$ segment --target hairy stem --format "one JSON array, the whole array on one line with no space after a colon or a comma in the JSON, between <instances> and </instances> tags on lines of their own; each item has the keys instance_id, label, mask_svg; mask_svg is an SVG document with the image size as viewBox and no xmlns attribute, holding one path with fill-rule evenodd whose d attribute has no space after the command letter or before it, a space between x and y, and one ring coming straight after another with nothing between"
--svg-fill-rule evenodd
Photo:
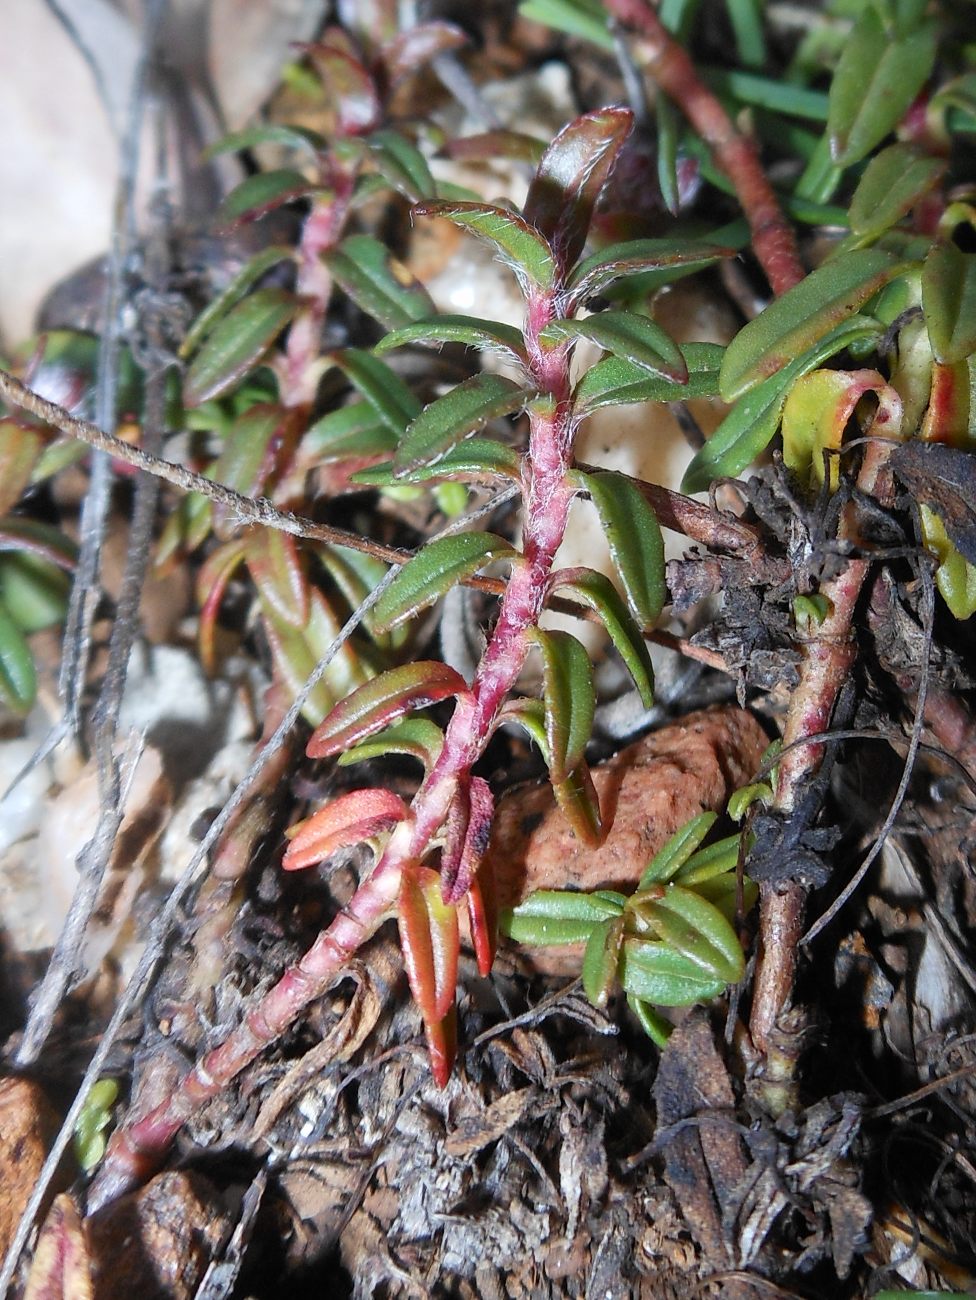
<instances>
[{"instance_id":1,"label":"hairy stem","mask_svg":"<svg viewBox=\"0 0 976 1300\"><path fill-rule=\"evenodd\" d=\"M529 647L528 633L540 616L555 555L564 535L572 493L568 478L572 449L572 411L569 399L569 360L566 346L548 352L538 345L538 333L552 316L553 297L530 303L527 337L535 384L547 396L530 411L530 447L524 462L525 496L522 556L503 595L496 627L483 656L469 697L460 700L448 727L440 756L415 797L409 816L396 827L375 867L351 900L305 954L247 1014L238 1029L194 1066L179 1089L155 1108L121 1128L112 1139L88 1200L91 1211L109 1202L158 1168L178 1130L197 1109L224 1089L237 1074L291 1025L303 1010L323 994L359 948L395 910L403 871L424 858L446 817L456 789L484 751L500 709L518 680Z\"/></svg>"},{"instance_id":2,"label":"hairy stem","mask_svg":"<svg viewBox=\"0 0 976 1300\"><path fill-rule=\"evenodd\" d=\"M687 52L668 34L648 0L606 0L608 10L618 19L641 34L634 41L634 55L666 95L674 101L710 149L715 162L733 184L751 229L753 249L775 294L780 295L804 278L805 272L798 254L795 236L764 173L754 143L736 129L717 97L702 83Z\"/></svg>"}]
</instances>

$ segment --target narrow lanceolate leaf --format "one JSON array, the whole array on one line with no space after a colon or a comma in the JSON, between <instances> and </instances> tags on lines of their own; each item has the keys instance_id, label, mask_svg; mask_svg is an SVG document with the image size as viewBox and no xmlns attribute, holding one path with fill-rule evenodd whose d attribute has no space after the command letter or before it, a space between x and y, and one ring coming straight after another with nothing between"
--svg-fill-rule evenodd
<instances>
[{"instance_id":1,"label":"narrow lanceolate leaf","mask_svg":"<svg viewBox=\"0 0 976 1300\"><path fill-rule=\"evenodd\" d=\"M295 250L285 245L274 245L261 250L248 260L223 291L197 317L179 348L179 355L184 359L192 355L203 340L215 326L254 285L275 266L286 260L294 260Z\"/></svg>"},{"instance_id":2,"label":"narrow lanceolate leaf","mask_svg":"<svg viewBox=\"0 0 976 1300\"><path fill-rule=\"evenodd\" d=\"M258 173L249 177L234 188L221 203L215 218L215 226L222 233L228 233L244 223L254 221L276 208L309 194L315 188L302 173L287 168Z\"/></svg>"},{"instance_id":3,"label":"narrow lanceolate leaf","mask_svg":"<svg viewBox=\"0 0 976 1300\"><path fill-rule=\"evenodd\" d=\"M530 635L543 653L543 696L549 769L555 784L564 781L580 763L592 733L595 699L589 655L584 646L569 633L534 629Z\"/></svg>"},{"instance_id":4,"label":"narrow lanceolate leaf","mask_svg":"<svg viewBox=\"0 0 976 1300\"><path fill-rule=\"evenodd\" d=\"M288 415L284 408L271 403L258 403L239 415L224 438L224 445L212 472L215 481L247 495L259 495L274 468Z\"/></svg>"},{"instance_id":5,"label":"narrow lanceolate leaf","mask_svg":"<svg viewBox=\"0 0 976 1300\"><path fill-rule=\"evenodd\" d=\"M410 471L395 472L393 462L387 462L356 473L350 476L352 482L366 485L383 487L398 484L418 483L440 478L452 478L490 482L498 478L520 479L520 456L511 448L491 439L472 437L454 447L433 464L420 466Z\"/></svg>"},{"instance_id":6,"label":"narrow lanceolate leaf","mask_svg":"<svg viewBox=\"0 0 976 1300\"><path fill-rule=\"evenodd\" d=\"M328 757L341 752L405 715L451 696L468 694L468 687L463 677L445 664L434 661L418 661L383 673L337 704L311 737L306 752L310 758Z\"/></svg>"},{"instance_id":7,"label":"narrow lanceolate leaf","mask_svg":"<svg viewBox=\"0 0 976 1300\"><path fill-rule=\"evenodd\" d=\"M678 346L662 328L646 317L628 311L609 310L581 319L560 319L546 326L540 333L540 340L545 344L556 344L565 339L585 338L614 355L622 358L652 373L682 384L687 381L688 373L683 355Z\"/></svg>"},{"instance_id":8,"label":"narrow lanceolate leaf","mask_svg":"<svg viewBox=\"0 0 976 1300\"><path fill-rule=\"evenodd\" d=\"M331 360L344 371L387 426L399 436L421 411L421 404L407 384L387 364L363 349L348 348L334 354Z\"/></svg>"},{"instance_id":9,"label":"narrow lanceolate leaf","mask_svg":"<svg viewBox=\"0 0 976 1300\"><path fill-rule=\"evenodd\" d=\"M426 406L413 421L402 438L394 460L395 472L408 471L420 466L434 463L460 441L484 427L490 420L519 411L532 395L520 385L502 376L488 372L479 372Z\"/></svg>"},{"instance_id":10,"label":"narrow lanceolate leaf","mask_svg":"<svg viewBox=\"0 0 976 1300\"><path fill-rule=\"evenodd\" d=\"M40 434L35 430L23 427L12 420L1 420L0 425L0 516L6 515L18 502L22 493L29 483L34 466L39 457L43 444Z\"/></svg>"},{"instance_id":11,"label":"narrow lanceolate leaf","mask_svg":"<svg viewBox=\"0 0 976 1300\"><path fill-rule=\"evenodd\" d=\"M337 133L341 136L360 136L371 129L380 121L381 111L375 82L369 71L355 55L343 32L332 29L327 31L323 40L307 47L337 117Z\"/></svg>"},{"instance_id":12,"label":"narrow lanceolate leaf","mask_svg":"<svg viewBox=\"0 0 976 1300\"><path fill-rule=\"evenodd\" d=\"M651 657L641 631L616 589L606 576L594 570L582 568L557 572L553 579L553 590L566 593L598 614L635 683L645 708L652 707L654 677Z\"/></svg>"},{"instance_id":13,"label":"narrow lanceolate leaf","mask_svg":"<svg viewBox=\"0 0 976 1300\"><path fill-rule=\"evenodd\" d=\"M278 335L293 318L301 306L299 297L280 289L260 289L238 304L219 323L208 337L190 367L184 384L183 399L185 405L192 408L210 399L221 396L232 390L259 363Z\"/></svg>"},{"instance_id":14,"label":"narrow lanceolate leaf","mask_svg":"<svg viewBox=\"0 0 976 1300\"><path fill-rule=\"evenodd\" d=\"M250 530L245 543L245 554L249 571L263 603L273 614L286 623L299 628L305 626L309 610L309 585L294 537L266 527Z\"/></svg>"},{"instance_id":15,"label":"narrow lanceolate leaf","mask_svg":"<svg viewBox=\"0 0 976 1300\"><path fill-rule=\"evenodd\" d=\"M237 152L267 143L286 145L308 153L310 158L327 148L327 141L322 135L308 128L279 125L261 125L226 135L205 150L202 156L205 161L229 152Z\"/></svg>"},{"instance_id":16,"label":"narrow lanceolate leaf","mask_svg":"<svg viewBox=\"0 0 976 1300\"><path fill-rule=\"evenodd\" d=\"M615 567L622 583L629 606L642 629L652 626L660 614L667 596L665 580L663 542L656 518L636 483L622 475L610 471L578 475L582 485L589 493L599 515Z\"/></svg>"},{"instance_id":17,"label":"narrow lanceolate leaf","mask_svg":"<svg viewBox=\"0 0 976 1300\"><path fill-rule=\"evenodd\" d=\"M456 801L448 815L448 831L441 859L441 889L445 904L456 904L467 892L478 873L490 838L494 807L494 800L489 785L480 777L472 777L470 783L458 791Z\"/></svg>"},{"instance_id":18,"label":"narrow lanceolate leaf","mask_svg":"<svg viewBox=\"0 0 976 1300\"><path fill-rule=\"evenodd\" d=\"M37 693L37 681L35 665L28 644L4 603L0 600L0 699L17 714L26 714L32 706Z\"/></svg>"},{"instance_id":19,"label":"narrow lanceolate leaf","mask_svg":"<svg viewBox=\"0 0 976 1300\"><path fill-rule=\"evenodd\" d=\"M456 981L459 941L456 910L442 904L437 874L426 868L407 867L403 872L398 907L398 922L405 965L412 995L426 1023L436 1024L442 1020L453 1004Z\"/></svg>"},{"instance_id":20,"label":"narrow lanceolate leaf","mask_svg":"<svg viewBox=\"0 0 976 1300\"><path fill-rule=\"evenodd\" d=\"M737 475L764 450L777 432L788 392L794 381L852 343L878 337L882 331L880 323L871 317L853 316L832 330L815 345L739 399L721 424L694 458L685 473L681 487L682 492L705 491L715 477Z\"/></svg>"},{"instance_id":21,"label":"narrow lanceolate leaf","mask_svg":"<svg viewBox=\"0 0 976 1300\"><path fill-rule=\"evenodd\" d=\"M391 129L386 129L374 133L369 139L369 146L374 162L386 181L395 189L413 202L432 198L437 192L436 185L425 159L418 149L400 133Z\"/></svg>"},{"instance_id":22,"label":"narrow lanceolate leaf","mask_svg":"<svg viewBox=\"0 0 976 1300\"><path fill-rule=\"evenodd\" d=\"M536 891L514 908L503 910L500 919L501 932L516 942L536 946L562 945L587 941L594 928L602 922L621 915L625 901L621 895L619 903L610 900L605 896L565 891Z\"/></svg>"},{"instance_id":23,"label":"narrow lanceolate leaf","mask_svg":"<svg viewBox=\"0 0 976 1300\"><path fill-rule=\"evenodd\" d=\"M371 403L362 400L330 412L310 427L302 441L302 454L311 463L393 452L399 438L389 424L380 417Z\"/></svg>"},{"instance_id":24,"label":"narrow lanceolate leaf","mask_svg":"<svg viewBox=\"0 0 976 1300\"><path fill-rule=\"evenodd\" d=\"M924 85L932 70L936 54L937 31L935 22L924 23L908 35L894 38L885 33L881 20L872 6L865 6L842 53L830 89L827 127L834 162L844 168L862 159L895 128Z\"/></svg>"},{"instance_id":25,"label":"narrow lanceolate leaf","mask_svg":"<svg viewBox=\"0 0 976 1300\"><path fill-rule=\"evenodd\" d=\"M503 538L491 533L471 532L447 537L428 543L401 569L374 607L374 623L379 630L388 630L436 602L451 588L493 561L502 560L515 561L519 555Z\"/></svg>"},{"instance_id":26,"label":"narrow lanceolate leaf","mask_svg":"<svg viewBox=\"0 0 976 1300\"><path fill-rule=\"evenodd\" d=\"M677 266L704 267L733 254L731 249L690 240L644 239L623 242L611 245L581 261L569 277L568 288L577 303L602 293L615 280L634 274Z\"/></svg>"},{"instance_id":27,"label":"narrow lanceolate leaf","mask_svg":"<svg viewBox=\"0 0 976 1300\"><path fill-rule=\"evenodd\" d=\"M877 249L861 249L848 252L823 265L771 304L757 317L743 328L727 348L720 372L720 393L723 399L731 402L813 346L904 269L904 264L892 255Z\"/></svg>"},{"instance_id":28,"label":"narrow lanceolate leaf","mask_svg":"<svg viewBox=\"0 0 976 1300\"><path fill-rule=\"evenodd\" d=\"M383 243L369 235L360 234L348 237L323 258L338 284L361 309L388 329L394 329L429 316L433 310L433 304L425 288L402 263L393 257Z\"/></svg>"},{"instance_id":29,"label":"narrow lanceolate leaf","mask_svg":"<svg viewBox=\"0 0 976 1300\"><path fill-rule=\"evenodd\" d=\"M470 933L479 972L485 978L491 973L497 946L499 916L493 870L484 862L469 886L466 897Z\"/></svg>"},{"instance_id":30,"label":"narrow lanceolate leaf","mask_svg":"<svg viewBox=\"0 0 976 1300\"><path fill-rule=\"evenodd\" d=\"M562 270L567 271L575 263L584 247L594 207L622 146L633 127L633 113L620 107L602 109L582 115L563 128L547 149L530 184L524 211L526 219L550 242Z\"/></svg>"},{"instance_id":31,"label":"narrow lanceolate leaf","mask_svg":"<svg viewBox=\"0 0 976 1300\"><path fill-rule=\"evenodd\" d=\"M496 350L510 354L521 363L526 360L522 333L518 329L501 323L463 315L440 315L399 327L384 337L373 349L379 355L398 347L412 343L435 346L450 342L459 343L482 350Z\"/></svg>"},{"instance_id":32,"label":"narrow lanceolate leaf","mask_svg":"<svg viewBox=\"0 0 976 1300\"><path fill-rule=\"evenodd\" d=\"M734 873L738 863L741 838L740 834L733 834L693 854L672 876L673 882L689 887L694 886L697 892L702 892L700 887L721 875L729 873L734 888L735 884Z\"/></svg>"},{"instance_id":33,"label":"narrow lanceolate leaf","mask_svg":"<svg viewBox=\"0 0 976 1300\"><path fill-rule=\"evenodd\" d=\"M594 1005L601 1008L605 1006L617 978L620 950L624 932L624 917L615 917L598 923L592 931L586 945L582 969L582 981L585 994Z\"/></svg>"},{"instance_id":34,"label":"narrow lanceolate leaf","mask_svg":"<svg viewBox=\"0 0 976 1300\"><path fill-rule=\"evenodd\" d=\"M462 47L469 42L464 31L450 23L436 20L416 24L401 31L384 44L380 52L380 61L385 73L386 83L389 88L395 87L402 79L416 74L418 70L441 54Z\"/></svg>"},{"instance_id":35,"label":"narrow lanceolate leaf","mask_svg":"<svg viewBox=\"0 0 976 1300\"><path fill-rule=\"evenodd\" d=\"M574 409L581 417L605 406L653 401L660 402L680 401L692 398L718 396L718 377L724 350L720 345L701 343L683 344L680 348L689 378L684 383L654 375L644 367L618 356L608 356L589 369L580 380L574 392Z\"/></svg>"},{"instance_id":36,"label":"narrow lanceolate leaf","mask_svg":"<svg viewBox=\"0 0 976 1300\"><path fill-rule=\"evenodd\" d=\"M673 878L683 865L695 852L717 819L715 812L704 812L686 822L659 850L643 873L638 884L638 893L656 884L665 884Z\"/></svg>"},{"instance_id":37,"label":"narrow lanceolate leaf","mask_svg":"<svg viewBox=\"0 0 976 1300\"><path fill-rule=\"evenodd\" d=\"M391 753L403 754L418 759L428 770L434 765L443 745L444 735L442 730L428 719L408 718L399 722L339 755L337 762L341 766L350 766L357 763L381 757Z\"/></svg>"},{"instance_id":38,"label":"narrow lanceolate leaf","mask_svg":"<svg viewBox=\"0 0 976 1300\"><path fill-rule=\"evenodd\" d=\"M607 828L604 824L599 798L587 763L583 759L562 781L552 781L553 791L558 807L566 818L575 836L588 848L598 848L606 838Z\"/></svg>"},{"instance_id":39,"label":"narrow lanceolate leaf","mask_svg":"<svg viewBox=\"0 0 976 1300\"><path fill-rule=\"evenodd\" d=\"M934 157L907 143L896 143L883 150L869 162L853 196L849 209L851 233L864 239L877 237L901 220L915 204L936 186L947 168L947 160Z\"/></svg>"},{"instance_id":40,"label":"narrow lanceolate leaf","mask_svg":"<svg viewBox=\"0 0 976 1300\"><path fill-rule=\"evenodd\" d=\"M726 981L710 976L698 965L665 943L629 938L623 942L620 964L620 978L623 987L628 994L659 1006L686 1006L708 1001L720 995L726 989Z\"/></svg>"},{"instance_id":41,"label":"narrow lanceolate leaf","mask_svg":"<svg viewBox=\"0 0 976 1300\"><path fill-rule=\"evenodd\" d=\"M922 271L922 305L927 330L936 359L941 363L949 365L962 361L976 350L976 255L964 253L951 242L933 247L927 257Z\"/></svg>"},{"instance_id":42,"label":"narrow lanceolate leaf","mask_svg":"<svg viewBox=\"0 0 976 1300\"><path fill-rule=\"evenodd\" d=\"M719 910L692 891L680 886L668 886L663 897L647 905L643 913L663 941L689 961L698 966L704 975L729 983L737 983L744 973L744 954L734 930Z\"/></svg>"},{"instance_id":43,"label":"narrow lanceolate leaf","mask_svg":"<svg viewBox=\"0 0 976 1300\"><path fill-rule=\"evenodd\" d=\"M298 870L318 863L342 848L353 846L391 828L408 813L404 801L390 791L381 789L366 789L341 795L290 831L290 841L282 862L284 870Z\"/></svg>"},{"instance_id":44,"label":"narrow lanceolate leaf","mask_svg":"<svg viewBox=\"0 0 976 1300\"><path fill-rule=\"evenodd\" d=\"M503 208L474 202L436 202L417 204L414 209L417 215L444 218L470 231L495 248L516 273L538 289L547 290L554 288L556 280L556 266L549 243L522 217Z\"/></svg>"}]
</instances>

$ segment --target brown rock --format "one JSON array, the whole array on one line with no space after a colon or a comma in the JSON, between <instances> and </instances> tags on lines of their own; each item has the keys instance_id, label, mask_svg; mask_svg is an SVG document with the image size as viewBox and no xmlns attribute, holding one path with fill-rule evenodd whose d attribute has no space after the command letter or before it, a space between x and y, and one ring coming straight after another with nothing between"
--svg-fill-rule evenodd
<instances>
[{"instance_id":1,"label":"brown rock","mask_svg":"<svg viewBox=\"0 0 976 1300\"><path fill-rule=\"evenodd\" d=\"M160 1175L137 1193L114 1202L86 1223L96 1300L130 1300L135 1295L158 1297L168 1300L189 1300L196 1292L212 1258L218 1252L231 1229L228 1214L221 1209L214 1188L200 1175L171 1172Z\"/></svg>"},{"instance_id":2,"label":"brown rock","mask_svg":"<svg viewBox=\"0 0 976 1300\"><path fill-rule=\"evenodd\" d=\"M23 1078L0 1079L0 1186L3 1190L0 1200L0 1258L5 1257L23 1211L39 1176L46 1155L48 1142L56 1131L58 1121L37 1085Z\"/></svg>"},{"instance_id":3,"label":"brown rock","mask_svg":"<svg viewBox=\"0 0 976 1300\"><path fill-rule=\"evenodd\" d=\"M547 785L524 786L510 792L499 803L487 859L495 874L500 905L510 907L535 890L616 888L630 893L653 854L687 821L704 810L722 810L730 794L753 778L769 740L756 720L747 711L728 707L693 713L631 745L592 771L605 819L614 822L606 841L597 849L589 849L576 838ZM557 973L570 973L580 965L576 947L533 950L530 960L536 969Z\"/></svg>"}]
</instances>

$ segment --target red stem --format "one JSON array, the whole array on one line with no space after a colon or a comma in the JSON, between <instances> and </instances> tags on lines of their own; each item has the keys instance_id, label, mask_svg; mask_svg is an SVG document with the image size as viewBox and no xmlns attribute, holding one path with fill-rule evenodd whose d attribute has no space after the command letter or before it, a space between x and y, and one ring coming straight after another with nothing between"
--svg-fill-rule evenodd
<instances>
[{"instance_id":1,"label":"red stem","mask_svg":"<svg viewBox=\"0 0 976 1300\"><path fill-rule=\"evenodd\" d=\"M648 0L605 0L611 15L641 33L634 43L636 57L668 97L673 100L711 150L713 159L733 184L751 229L753 249L775 294L779 296L806 277L798 252L794 233L761 166L754 143L736 129L717 97L702 83L688 54L666 31Z\"/></svg>"},{"instance_id":2,"label":"red stem","mask_svg":"<svg viewBox=\"0 0 976 1300\"><path fill-rule=\"evenodd\" d=\"M484 751L499 712L522 670L529 644L527 633L541 613L553 560L565 530L572 493L568 478L572 449L572 418L567 347L548 352L538 344L538 333L554 315L555 294L530 302L526 335L535 386L549 397L532 405L529 450L524 462L525 494L523 553L503 596L495 630L483 656L470 697L459 702L447 729L441 754L413 802L410 815L397 826L377 864L346 907L303 956L247 1014L239 1027L193 1068L179 1089L152 1110L119 1129L112 1139L88 1198L91 1213L147 1178L161 1164L175 1135L194 1112L224 1089L236 1075L287 1029L307 1006L321 996L364 942L393 914L404 868L423 859L442 825L458 783Z\"/></svg>"}]
</instances>

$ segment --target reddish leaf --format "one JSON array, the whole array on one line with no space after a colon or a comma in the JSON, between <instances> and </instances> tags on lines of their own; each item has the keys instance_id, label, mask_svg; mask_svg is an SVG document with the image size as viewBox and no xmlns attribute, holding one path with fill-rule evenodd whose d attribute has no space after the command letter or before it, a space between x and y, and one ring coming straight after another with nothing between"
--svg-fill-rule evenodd
<instances>
[{"instance_id":1,"label":"reddish leaf","mask_svg":"<svg viewBox=\"0 0 976 1300\"><path fill-rule=\"evenodd\" d=\"M436 1024L443 1020L453 1004L460 942L456 910L442 902L438 875L430 868L408 868L403 871L398 908L398 919L405 964L412 994L427 1024Z\"/></svg>"},{"instance_id":2,"label":"reddish leaf","mask_svg":"<svg viewBox=\"0 0 976 1300\"><path fill-rule=\"evenodd\" d=\"M476 876L488 844L494 809L494 802L489 785L481 778L474 776L468 786L459 786L448 816L446 840L441 859L441 889L445 903L456 904L467 892Z\"/></svg>"},{"instance_id":3,"label":"reddish leaf","mask_svg":"<svg viewBox=\"0 0 976 1300\"><path fill-rule=\"evenodd\" d=\"M575 263L584 247L594 206L611 171L620 149L633 127L633 114L627 109L610 107L586 114L567 125L556 137L543 156L529 189L524 211L526 219L551 243L561 269L565 271Z\"/></svg>"},{"instance_id":4,"label":"reddish leaf","mask_svg":"<svg viewBox=\"0 0 976 1300\"><path fill-rule=\"evenodd\" d=\"M457 1024L455 1007L452 1005L447 1015L439 1023L424 1022L432 1075L438 1087L444 1088L448 1083L456 1056L457 1048Z\"/></svg>"},{"instance_id":5,"label":"reddish leaf","mask_svg":"<svg viewBox=\"0 0 976 1300\"><path fill-rule=\"evenodd\" d=\"M338 753L407 713L451 696L468 694L468 687L463 677L445 664L434 661L419 661L384 673L361 687L350 696L339 702L311 737L306 752L310 758L327 757Z\"/></svg>"},{"instance_id":6,"label":"reddish leaf","mask_svg":"<svg viewBox=\"0 0 976 1300\"><path fill-rule=\"evenodd\" d=\"M338 797L316 813L290 830L291 841L281 863L285 870L296 870L311 866L323 860L339 849L357 844L389 829L406 815L408 810L402 799L390 791L381 789L356 790Z\"/></svg>"},{"instance_id":7,"label":"reddish leaf","mask_svg":"<svg viewBox=\"0 0 976 1300\"><path fill-rule=\"evenodd\" d=\"M498 925L498 909L494 875L490 867L483 860L477 874L470 884L466 896L470 932L480 974L486 978L491 972L497 947Z\"/></svg>"},{"instance_id":8,"label":"reddish leaf","mask_svg":"<svg viewBox=\"0 0 976 1300\"><path fill-rule=\"evenodd\" d=\"M417 24L401 32L384 46L380 54L380 61L384 70L388 88L391 89L442 53L465 46L468 39L462 30L450 23L442 21L433 21Z\"/></svg>"},{"instance_id":9,"label":"reddish leaf","mask_svg":"<svg viewBox=\"0 0 976 1300\"><path fill-rule=\"evenodd\" d=\"M355 54L353 47L340 29L332 28L325 33L322 41L308 47L308 51L318 71L336 114L338 134L346 136L365 134L377 126L382 115L373 77Z\"/></svg>"},{"instance_id":10,"label":"reddish leaf","mask_svg":"<svg viewBox=\"0 0 976 1300\"><path fill-rule=\"evenodd\" d=\"M219 547L211 554L200 570L196 586L197 601L201 606L199 619L198 640L200 655L205 671L209 674L215 670L215 638L216 618L230 579L237 568L244 560L246 546L242 538Z\"/></svg>"},{"instance_id":11,"label":"reddish leaf","mask_svg":"<svg viewBox=\"0 0 976 1300\"><path fill-rule=\"evenodd\" d=\"M43 440L37 431L24 427L12 420L3 420L0 424L0 516L7 514L17 503L23 491L30 481L31 473L43 447Z\"/></svg>"}]
</instances>

